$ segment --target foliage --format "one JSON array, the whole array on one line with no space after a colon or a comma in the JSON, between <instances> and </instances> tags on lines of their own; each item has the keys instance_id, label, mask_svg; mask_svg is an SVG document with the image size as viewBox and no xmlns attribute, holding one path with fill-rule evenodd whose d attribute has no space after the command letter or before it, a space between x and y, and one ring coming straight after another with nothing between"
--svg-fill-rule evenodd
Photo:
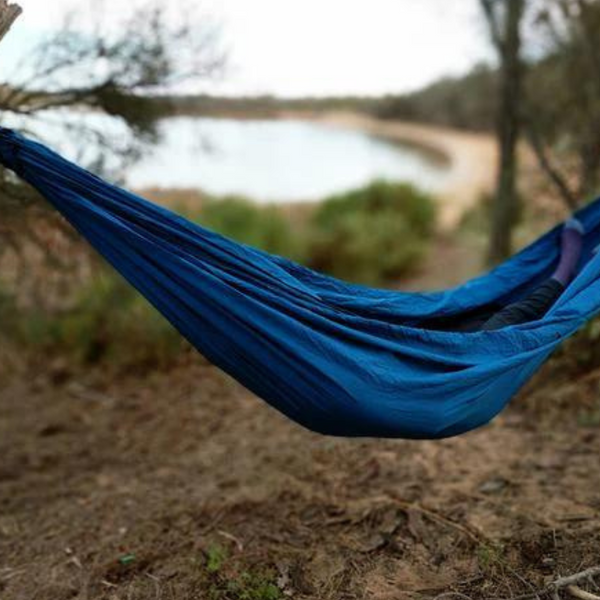
<instances>
[{"instance_id":1,"label":"foliage","mask_svg":"<svg viewBox=\"0 0 600 600\"><path fill-rule=\"evenodd\" d=\"M208 597L212 600L280 600L284 594L276 584L274 572L267 570L246 570L239 572L227 568L228 552L219 545L211 545L206 552L206 570L211 580L208 589Z\"/></svg>"},{"instance_id":2,"label":"foliage","mask_svg":"<svg viewBox=\"0 0 600 600\"><path fill-rule=\"evenodd\" d=\"M15 127L34 137L49 138L55 148L78 154L77 160L95 172L118 180L127 166L141 155L158 136L158 121L165 113L165 105L155 102L153 95L163 93L182 83L207 78L220 69L224 59L215 25L196 11L177 12L165 4L150 3L113 13L102 11L102 7L90 0L88 10L81 6L66 17L62 26L29 50L21 61L16 61L13 71L4 68L0 89L0 108L3 124ZM49 259L60 258L58 251L54 257L51 244L41 244L38 226L41 220L68 235L70 230L63 221L44 213L49 209L36 192L0 166L0 259L9 254L17 254L21 270L29 276L35 272L30 247L43 248Z\"/></svg>"},{"instance_id":3,"label":"foliage","mask_svg":"<svg viewBox=\"0 0 600 600\"><path fill-rule=\"evenodd\" d=\"M237 577L227 578L221 576L209 586L208 597L212 600L280 600L284 595L274 581L273 575L269 573L265 574L246 571Z\"/></svg>"},{"instance_id":4,"label":"foliage","mask_svg":"<svg viewBox=\"0 0 600 600\"><path fill-rule=\"evenodd\" d=\"M175 96L163 96L156 99L176 114L229 116L246 118L250 115L254 117L275 117L283 111L350 111L367 113L383 119L394 119L423 122L474 130L490 130L494 127L497 102L497 70L485 64L478 64L464 77L446 77L418 91L400 95L389 95L382 98L344 97L283 99L270 96L246 97L223 97L203 95Z\"/></svg>"},{"instance_id":5,"label":"foliage","mask_svg":"<svg viewBox=\"0 0 600 600\"><path fill-rule=\"evenodd\" d=\"M326 199L316 212L311 223L309 259L310 266L341 278L361 283L374 284L404 275L414 268L425 252L434 224L434 206L431 197L406 184L394 184L383 181L377 181L363 188Z\"/></svg>"},{"instance_id":6,"label":"foliage","mask_svg":"<svg viewBox=\"0 0 600 600\"><path fill-rule=\"evenodd\" d=\"M263 118L276 117L283 111L338 111L371 112L379 105L380 100L372 97L358 97L354 96L340 97L330 97L280 98L268 95L256 96L216 96L203 94L195 95L179 95L173 96L162 96L156 99L168 107L176 114L203 116L222 116L246 118L250 116L254 118Z\"/></svg>"},{"instance_id":7,"label":"foliage","mask_svg":"<svg viewBox=\"0 0 600 600\"><path fill-rule=\"evenodd\" d=\"M432 230L435 216L432 198L409 185L377 181L363 188L323 200L304 226L297 223L275 206L261 206L239 197L205 200L201 210L186 214L202 225L241 242L297 261L340 278L361 283L384 284L407 273L416 266L422 257Z\"/></svg>"},{"instance_id":8,"label":"foliage","mask_svg":"<svg viewBox=\"0 0 600 600\"><path fill-rule=\"evenodd\" d=\"M302 261L304 258L304 253L302 236L298 231L294 231L291 224L275 206L268 205L262 206L240 197L234 196L229 196L222 199L208 199L198 214L192 216L204 226L242 243L259 248L271 253Z\"/></svg>"},{"instance_id":9,"label":"foliage","mask_svg":"<svg viewBox=\"0 0 600 600\"><path fill-rule=\"evenodd\" d=\"M95 15L92 27L86 8L68 14L61 27L37 44L7 77L7 84L1 88L0 105L4 111L32 117L41 111L67 106L88 106L122 119L139 134L154 133L156 121L160 116L160 104L153 101L152 95L184 81L208 77L223 65L224 56L218 41L218 29L207 19L189 11L183 15L151 0L136 9L125 10L118 16L104 12L90 2L89 10Z\"/></svg>"},{"instance_id":10,"label":"foliage","mask_svg":"<svg viewBox=\"0 0 600 600\"><path fill-rule=\"evenodd\" d=\"M375 114L381 118L422 122L473 130L491 130L494 126L497 107L497 83L498 75L496 70L486 65L478 65L464 77L445 78L432 84L421 90L409 94L385 97L375 110Z\"/></svg>"},{"instance_id":11,"label":"foliage","mask_svg":"<svg viewBox=\"0 0 600 600\"><path fill-rule=\"evenodd\" d=\"M506 561L505 550L501 544L483 543L476 548L476 555L479 567L483 573L485 573L487 577L493 577L498 570L502 570L502 567Z\"/></svg>"},{"instance_id":12,"label":"foliage","mask_svg":"<svg viewBox=\"0 0 600 600\"><path fill-rule=\"evenodd\" d=\"M36 309L19 309L7 300L0 306L2 320L8 315L13 315L11 334L17 342L29 348L33 348L41 355L53 354L67 357L71 363L83 365L92 364L102 364L126 369L150 367L165 367L181 354L182 344L181 337L157 311L119 276L107 271L99 274L84 286L70 309L58 314L43 312Z\"/></svg>"},{"instance_id":13,"label":"foliage","mask_svg":"<svg viewBox=\"0 0 600 600\"><path fill-rule=\"evenodd\" d=\"M273 581L274 577L271 573L255 573L245 571L238 578L230 580L227 583L224 598L231 598L234 600L280 600L283 596L282 592Z\"/></svg>"},{"instance_id":14,"label":"foliage","mask_svg":"<svg viewBox=\"0 0 600 600\"><path fill-rule=\"evenodd\" d=\"M216 573L220 571L227 557L227 552L220 546L216 545L209 547L206 553L206 568L209 573Z\"/></svg>"}]
</instances>

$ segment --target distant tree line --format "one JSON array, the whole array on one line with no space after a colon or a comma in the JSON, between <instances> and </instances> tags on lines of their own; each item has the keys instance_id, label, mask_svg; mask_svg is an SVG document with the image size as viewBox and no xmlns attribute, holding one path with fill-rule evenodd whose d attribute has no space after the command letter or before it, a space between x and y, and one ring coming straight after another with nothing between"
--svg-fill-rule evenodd
<instances>
[{"instance_id":1,"label":"distant tree line","mask_svg":"<svg viewBox=\"0 0 600 600\"><path fill-rule=\"evenodd\" d=\"M442 79L418 91L406 94L377 97L344 96L334 97L305 97L284 99L269 95L232 97L203 94L197 95L163 95L155 99L161 105L162 110L174 114L206 116L208 115L238 117L278 116L283 111L311 111L318 112L343 110L364 112L383 119L394 119L430 123L476 131L490 131L494 129L498 103L497 92L498 68L485 64L479 64L466 76Z\"/></svg>"},{"instance_id":2,"label":"distant tree line","mask_svg":"<svg viewBox=\"0 0 600 600\"><path fill-rule=\"evenodd\" d=\"M375 114L380 118L416 121L478 131L491 131L494 127L498 104L497 90L498 80L498 69L486 64L479 64L466 76L442 79L414 93L386 97L373 105Z\"/></svg>"},{"instance_id":3,"label":"distant tree line","mask_svg":"<svg viewBox=\"0 0 600 600\"><path fill-rule=\"evenodd\" d=\"M198 116L223 116L243 118L274 117L280 115L282 111L312 111L316 112L346 110L359 111L372 113L376 111L380 103L380 99L369 97L343 96L335 97L306 97L283 99L271 95L253 96L220 96L204 94L196 95L162 95L156 99L165 111L175 114Z\"/></svg>"}]
</instances>

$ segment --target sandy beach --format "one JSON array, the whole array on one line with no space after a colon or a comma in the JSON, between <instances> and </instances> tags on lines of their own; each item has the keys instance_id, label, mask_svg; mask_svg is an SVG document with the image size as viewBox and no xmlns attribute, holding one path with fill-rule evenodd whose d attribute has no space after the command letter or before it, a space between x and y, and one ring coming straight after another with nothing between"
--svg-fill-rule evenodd
<instances>
[{"instance_id":1,"label":"sandy beach","mask_svg":"<svg viewBox=\"0 0 600 600\"><path fill-rule=\"evenodd\" d=\"M401 143L417 146L446 160L450 171L446 185L439 195L440 205L438 222L441 231L450 231L459 224L464 214L477 204L483 194L488 193L492 188L496 172L497 150L493 135L473 133L435 126L395 121L383 121L368 116L350 112L330 112L308 116L304 113L288 113L285 117L307 118L333 126L362 131L378 137Z\"/></svg>"}]
</instances>

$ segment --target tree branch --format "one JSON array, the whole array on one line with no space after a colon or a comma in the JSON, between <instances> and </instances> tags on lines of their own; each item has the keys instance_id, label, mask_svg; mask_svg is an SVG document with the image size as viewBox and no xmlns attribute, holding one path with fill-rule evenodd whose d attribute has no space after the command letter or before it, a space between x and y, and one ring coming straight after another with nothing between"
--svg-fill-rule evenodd
<instances>
[{"instance_id":1,"label":"tree branch","mask_svg":"<svg viewBox=\"0 0 600 600\"><path fill-rule=\"evenodd\" d=\"M0 42L8 32L12 25L22 12L21 7L17 4L11 3L10 5L7 0L0 0Z\"/></svg>"},{"instance_id":2,"label":"tree branch","mask_svg":"<svg viewBox=\"0 0 600 600\"><path fill-rule=\"evenodd\" d=\"M480 0L480 3L489 26L492 41L498 52L502 54L505 49L504 41L500 32L497 15L495 11L493 0Z\"/></svg>"},{"instance_id":3,"label":"tree branch","mask_svg":"<svg viewBox=\"0 0 600 600\"><path fill-rule=\"evenodd\" d=\"M525 119L523 124L526 136L530 146L534 152L540 167L546 174L561 198L566 204L570 211L574 212L578 208L579 200L575 195L564 177L553 163L548 155L544 144L532 119Z\"/></svg>"}]
</instances>

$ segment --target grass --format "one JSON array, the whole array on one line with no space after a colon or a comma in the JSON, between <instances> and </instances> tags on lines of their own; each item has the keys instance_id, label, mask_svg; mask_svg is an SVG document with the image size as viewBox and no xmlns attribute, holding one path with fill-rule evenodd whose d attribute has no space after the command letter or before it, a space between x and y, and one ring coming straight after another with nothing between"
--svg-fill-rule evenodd
<instances>
[{"instance_id":1,"label":"grass","mask_svg":"<svg viewBox=\"0 0 600 600\"><path fill-rule=\"evenodd\" d=\"M206 552L206 568L209 573L218 573L223 566L227 558L227 553L222 547L217 545L217 546L210 546Z\"/></svg>"},{"instance_id":2,"label":"grass","mask_svg":"<svg viewBox=\"0 0 600 600\"><path fill-rule=\"evenodd\" d=\"M209 587L208 596L211 600L279 600L284 597L282 592L275 582L275 577L273 573L269 572L256 572L244 571L238 576L232 578L228 578L221 576L216 577Z\"/></svg>"},{"instance_id":3,"label":"grass","mask_svg":"<svg viewBox=\"0 0 600 600\"><path fill-rule=\"evenodd\" d=\"M228 572L228 552L219 545L212 545L206 551L206 563L205 568L210 580L207 597L211 600L280 600L284 596L276 581L276 576L274 572L268 569L250 570L243 570L238 573L234 572Z\"/></svg>"}]
</instances>

